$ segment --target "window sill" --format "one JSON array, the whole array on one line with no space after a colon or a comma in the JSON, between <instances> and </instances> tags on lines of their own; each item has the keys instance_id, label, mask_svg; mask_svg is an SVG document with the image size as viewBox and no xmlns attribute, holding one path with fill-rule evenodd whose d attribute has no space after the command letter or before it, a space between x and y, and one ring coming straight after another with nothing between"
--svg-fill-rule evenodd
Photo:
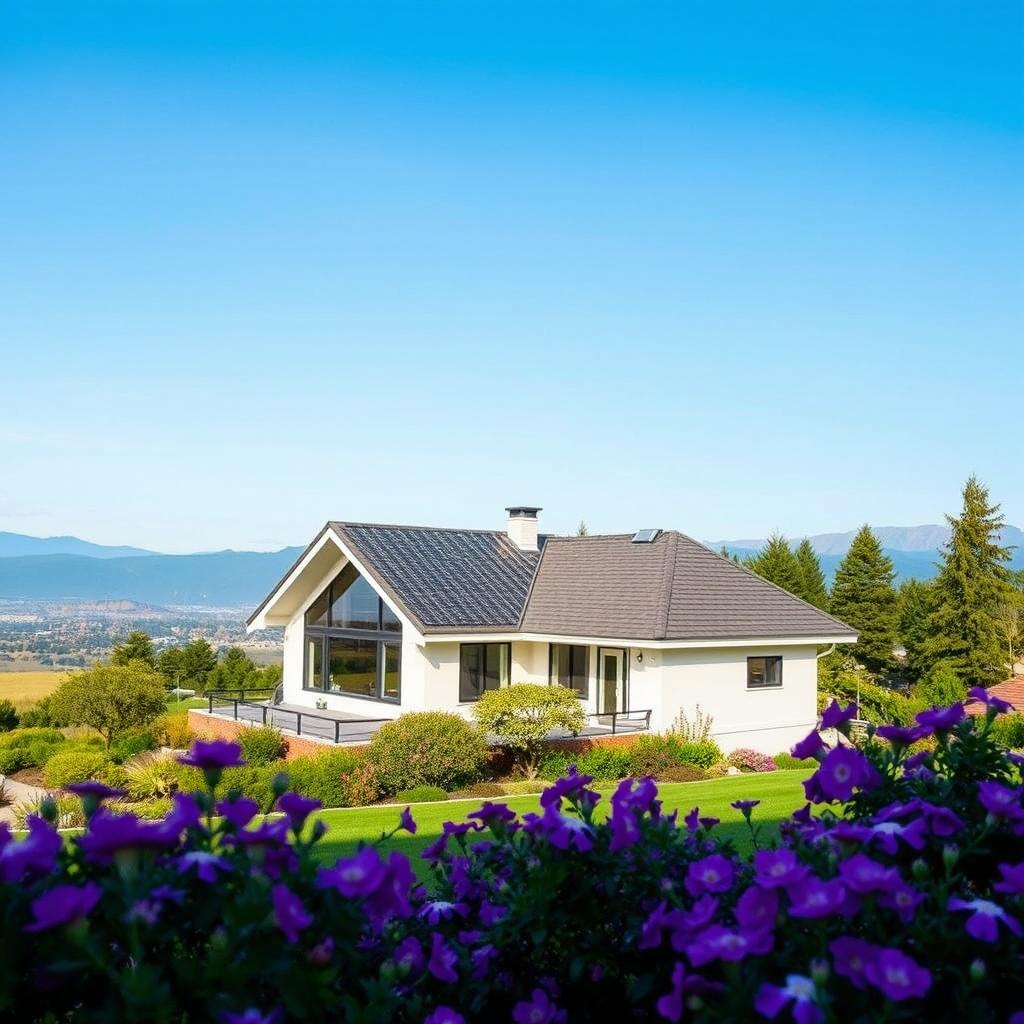
<instances>
[{"instance_id":1,"label":"window sill","mask_svg":"<svg viewBox=\"0 0 1024 1024\"><path fill-rule=\"evenodd\" d=\"M323 698L330 698L332 697L352 699L381 704L401 705L401 694L397 698L383 697L377 697L360 694L355 694L338 691L327 691L317 688L302 686L302 692L315 694Z\"/></svg>"}]
</instances>

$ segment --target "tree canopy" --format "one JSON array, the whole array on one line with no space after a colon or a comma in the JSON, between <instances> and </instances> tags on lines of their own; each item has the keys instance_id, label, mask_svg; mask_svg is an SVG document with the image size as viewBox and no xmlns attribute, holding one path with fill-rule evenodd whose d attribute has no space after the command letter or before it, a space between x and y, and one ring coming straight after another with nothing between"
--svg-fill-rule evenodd
<instances>
[{"instance_id":1,"label":"tree canopy","mask_svg":"<svg viewBox=\"0 0 1024 1024\"><path fill-rule=\"evenodd\" d=\"M972 474L962 490L963 505L959 516L947 516L952 533L943 553L939 574L934 582L935 603L929 619L929 639L925 649L931 662L947 661L968 685L986 685L1000 680L1007 672L1007 653L1003 646L998 623L1000 606L1012 598L1011 578L1006 563L1011 551L1000 543L1000 533L1004 523L999 506L991 503L987 489Z\"/></svg>"},{"instance_id":2,"label":"tree canopy","mask_svg":"<svg viewBox=\"0 0 1024 1024\"><path fill-rule=\"evenodd\" d=\"M893 664L897 635L897 605L892 561L885 555L877 537L866 523L855 536L848 551L837 568L832 590L831 613L856 629L859 635L858 643L844 648L873 673L883 671Z\"/></svg>"},{"instance_id":3,"label":"tree canopy","mask_svg":"<svg viewBox=\"0 0 1024 1024\"><path fill-rule=\"evenodd\" d=\"M905 651L904 671L913 680L921 678L928 668L926 649L929 633L929 622L932 600L932 588L930 584L914 579L907 579L901 585L898 592L898 638Z\"/></svg>"},{"instance_id":4,"label":"tree canopy","mask_svg":"<svg viewBox=\"0 0 1024 1024\"><path fill-rule=\"evenodd\" d=\"M800 595L803 585L801 566L786 539L781 533L776 532L771 535L763 548L746 561L746 566L767 580L793 594Z\"/></svg>"},{"instance_id":5,"label":"tree canopy","mask_svg":"<svg viewBox=\"0 0 1024 1024\"><path fill-rule=\"evenodd\" d=\"M795 555L799 570L800 584L799 596L809 603L822 610L828 608L829 596L819 559L813 547L808 539L804 538L797 547Z\"/></svg>"},{"instance_id":6,"label":"tree canopy","mask_svg":"<svg viewBox=\"0 0 1024 1024\"><path fill-rule=\"evenodd\" d=\"M217 654L206 639L201 637L192 640L186 646L168 648L160 654L158 662L160 671L165 677L168 687L175 685L200 691L205 688L209 674L217 664Z\"/></svg>"},{"instance_id":7,"label":"tree canopy","mask_svg":"<svg viewBox=\"0 0 1024 1024\"><path fill-rule=\"evenodd\" d=\"M155 649L152 640L148 634L141 630L133 630L124 641L115 645L112 650L111 665L124 666L133 661L141 662L152 669L156 668L157 661Z\"/></svg>"}]
</instances>

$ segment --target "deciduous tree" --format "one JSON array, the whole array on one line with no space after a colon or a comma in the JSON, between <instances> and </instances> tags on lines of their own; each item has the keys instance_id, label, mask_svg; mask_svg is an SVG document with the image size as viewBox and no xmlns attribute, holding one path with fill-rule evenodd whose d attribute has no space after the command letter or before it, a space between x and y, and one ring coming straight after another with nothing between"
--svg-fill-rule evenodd
<instances>
[{"instance_id":1,"label":"deciduous tree","mask_svg":"<svg viewBox=\"0 0 1024 1024\"><path fill-rule=\"evenodd\" d=\"M872 672L880 672L892 666L896 641L897 607L892 561L885 555L877 538L866 523L858 532L837 569L832 591L831 612L858 631L859 640L845 649Z\"/></svg>"}]
</instances>

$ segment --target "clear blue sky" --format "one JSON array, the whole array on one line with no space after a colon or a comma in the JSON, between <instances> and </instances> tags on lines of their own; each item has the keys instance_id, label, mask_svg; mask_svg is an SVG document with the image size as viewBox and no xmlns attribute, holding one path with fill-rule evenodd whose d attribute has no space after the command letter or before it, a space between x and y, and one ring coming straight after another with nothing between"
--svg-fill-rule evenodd
<instances>
[{"instance_id":1,"label":"clear blue sky","mask_svg":"<svg viewBox=\"0 0 1024 1024\"><path fill-rule=\"evenodd\" d=\"M5 3L0 41L0 528L179 551L304 543L327 517L497 527L509 502L542 504L548 530L676 527L706 539L930 522L956 507L961 480L978 472L1013 522L1023 522L1024 9L1020 3L481 4L41 3Z\"/></svg>"}]
</instances>

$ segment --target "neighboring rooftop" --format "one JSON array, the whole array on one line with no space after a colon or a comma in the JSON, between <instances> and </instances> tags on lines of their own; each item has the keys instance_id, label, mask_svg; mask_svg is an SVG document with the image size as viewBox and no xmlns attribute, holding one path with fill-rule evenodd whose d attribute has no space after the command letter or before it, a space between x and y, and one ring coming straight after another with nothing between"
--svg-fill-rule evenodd
<instances>
[{"instance_id":1,"label":"neighboring rooftop","mask_svg":"<svg viewBox=\"0 0 1024 1024\"><path fill-rule=\"evenodd\" d=\"M1018 711L1024 711L1024 676L1017 675L1007 680L987 688L988 694L1010 703ZM983 702L975 701L966 703L966 710L968 714L973 715L984 713L987 707Z\"/></svg>"}]
</instances>

